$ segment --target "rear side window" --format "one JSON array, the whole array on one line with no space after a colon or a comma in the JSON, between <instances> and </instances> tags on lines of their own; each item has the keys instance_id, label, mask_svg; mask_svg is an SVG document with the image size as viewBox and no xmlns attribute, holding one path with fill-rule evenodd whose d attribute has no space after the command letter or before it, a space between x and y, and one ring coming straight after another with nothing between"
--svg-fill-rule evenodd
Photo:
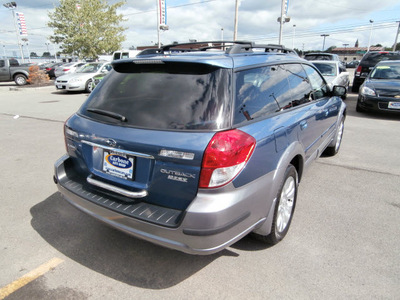
<instances>
[{"instance_id":1,"label":"rear side window","mask_svg":"<svg viewBox=\"0 0 400 300\"><path fill-rule=\"evenodd\" d=\"M236 85L236 96L234 118L234 124L238 124L255 119L264 118L283 110L291 108L310 101L310 97L312 90L305 72L300 64L284 64L257 68L243 71L235 73Z\"/></svg>"},{"instance_id":2,"label":"rear side window","mask_svg":"<svg viewBox=\"0 0 400 300\"><path fill-rule=\"evenodd\" d=\"M19 62L15 59L10 59L9 62L10 66L13 67L19 66Z\"/></svg>"},{"instance_id":3,"label":"rear side window","mask_svg":"<svg viewBox=\"0 0 400 300\"><path fill-rule=\"evenodd\" d=\"M227 128L231 125L230 118L231 112L230 99L231 71L203 64L189 63L168 62L151 65L143 64L126 63L113 66L118 70L113 71L100 82L99 88L95 89L81 109L80 113L91 118L110 123L115 123L120 125L151 129L202 130L214 130Z\"/></svg>"}]
</instances>

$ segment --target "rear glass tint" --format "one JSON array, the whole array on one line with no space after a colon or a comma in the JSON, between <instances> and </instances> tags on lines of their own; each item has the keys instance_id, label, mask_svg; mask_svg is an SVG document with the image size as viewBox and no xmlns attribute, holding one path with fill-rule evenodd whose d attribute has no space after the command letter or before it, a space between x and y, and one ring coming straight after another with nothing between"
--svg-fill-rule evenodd
<instances>
[{"instance_id":1,"label":"rear glass tint","mask_svg":"<svg viewBox=\"0 0 400 300\"><path fill-rule=\"evenodd\" d=\"M100 83L80 110L80 113L94 119L111 123L116 123L122 126L128 126L151 129L202 130L211 130L224 129L230 127L230 70L222 69L203 64L170 62L172 63L141 64L125 63L113 66L118 71L113 71ZM118 115L117 119L109 115Z\"/></svg>"},{"instance_id":2,"label":"rear glass tint","mask_svg":"<svg viewBox=\"0 0 400 300\"><path fill-rule=\"evenodd\" d=\"M305 58L307 60L334 60L334 57L329 55L317 54L313 54L311 55L305 55L304 59Z\"/></svg>"}]
</instances>

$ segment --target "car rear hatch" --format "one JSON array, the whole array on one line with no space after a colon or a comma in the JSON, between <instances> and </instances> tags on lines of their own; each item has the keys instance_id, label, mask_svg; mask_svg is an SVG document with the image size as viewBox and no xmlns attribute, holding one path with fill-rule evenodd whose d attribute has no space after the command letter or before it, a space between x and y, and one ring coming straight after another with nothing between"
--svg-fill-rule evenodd
<instances>
[{"instance_id":1,"label":"car rear hatch","mask_svg":"<svg viewBox=\"0 0 400 300\"><path fill-rule=\"evenodd\" d=\"M65 129L66 142L68 153L71 158L71 172L80 177L79 181L87 188L93 189L93 195L101 193L123 207L145 207L149 208L142 211L145 216L157 211L154 206L183 212L195 197L197 193L203 153L216 131L229 128L231 112L229 87L231 79L229 70L203 64L183 63L167 63L159 62L136 64L130 62L122 63L104 79L89 97L79 111L66 122Z\"/></svg>"}]
</instances>

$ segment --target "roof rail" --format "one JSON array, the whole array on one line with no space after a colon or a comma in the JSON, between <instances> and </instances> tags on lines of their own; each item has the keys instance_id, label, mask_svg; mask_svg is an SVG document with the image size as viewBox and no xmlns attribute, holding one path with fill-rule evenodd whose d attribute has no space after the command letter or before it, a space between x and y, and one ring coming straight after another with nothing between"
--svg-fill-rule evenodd
<instances>
[{"instance_id":1,"label":"roof rail","mask_svg":"<svg viewBox=\"0 0 400 300\"><path fill-rule=\"evenodd\" d=\"M285 46L274 44L259 44L251 43L247 45L243 44L232 45L234 46L232 47L227 49L226 52L228 54L234 54L253 51L252 49L261 49L265 52L286 53L297 54L294 50L283 47Z\"/></svg>"},{"instance_id":2,"label":"roof rail","mask_svg":"<svg viewBox=\"0 0 400 300\"><path fill-rule=\"evenodd\" d=\"M253 52L253 49L261 49L265 52L288 53L298 55L294 50L286 48L282 45L270 44L256 44L250 41L203 41L201 42L178 43L162 46L160 49L160 53L173 52L185 52L202 51L206 51L212 49L217 49L225 51L226 54L230 54L247 53Z\"/></svg>"},{"instance_id":3,"label":"roof rail","mask_svg":"<svg viewBox=\"0 0 400 300\"><path fill-rule=\"evenodd\" d=\"M174 52L184 52L201 51L205 51L211 49L217 49L224 50L233 45L237 44L238 45L251 45L253 42L245 41L203 41L201 42L178 43L163 46L160 48L162 53L173 51Z\"/></svg>"}]
</instances>

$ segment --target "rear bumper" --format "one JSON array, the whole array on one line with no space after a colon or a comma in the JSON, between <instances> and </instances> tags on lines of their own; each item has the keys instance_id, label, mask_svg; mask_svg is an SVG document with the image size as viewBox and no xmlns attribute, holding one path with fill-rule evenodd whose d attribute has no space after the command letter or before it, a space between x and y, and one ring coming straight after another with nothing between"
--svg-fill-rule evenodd
<instances>
[{"instance_id":1,"label":"rear bumper","mask_svg":"<svg viewBox=\"0 0 400 300\"><path fill-rule=\"evenodd\" d=\"M273 201L266 201L266 191L261 189L267 185L256 182L246 187L226 189L222 191L200 191L187 209L182 211L161 207L142 201L127 203L109 195L105 194L86 184L73 173L73 169L69 166L71 159L67 154L56 162L54 178L60 192L69 203L84 212L109 225L131 235L168 248L174 249L191 254L212 254L222 250L237 241L263 223Z\"/></svg>"}]
</instances>

